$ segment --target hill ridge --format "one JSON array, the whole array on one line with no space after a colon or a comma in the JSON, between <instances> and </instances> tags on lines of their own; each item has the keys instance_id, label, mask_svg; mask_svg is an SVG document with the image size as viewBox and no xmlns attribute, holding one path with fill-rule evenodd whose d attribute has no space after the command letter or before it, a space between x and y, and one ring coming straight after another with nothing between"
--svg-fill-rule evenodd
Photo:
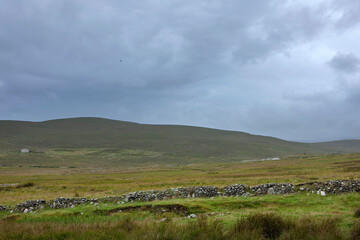
<instances>
[{"instance_id":1,"label":"hill ridge","mask_svg":"<svg viewBox=\"0 0 360 240\"><path fill-rule=\"evenodd\" d=\"M360 147L360 140L346 140L312 143L294 142L268 136L250 134L245 132L217 129L195 126L160 124L144 124L97 117L79 117L77 118L69 118L55 119L38 122L7 120L0 120L0 150L16 150L22 147L27 146L36 149L75 148L89 148L124 149L149 152L156 152L160 154L162 160L166 158L214 158L227 160L275 157L298 154L339 153L357 152Z\"/></svg>"}]
</instances>

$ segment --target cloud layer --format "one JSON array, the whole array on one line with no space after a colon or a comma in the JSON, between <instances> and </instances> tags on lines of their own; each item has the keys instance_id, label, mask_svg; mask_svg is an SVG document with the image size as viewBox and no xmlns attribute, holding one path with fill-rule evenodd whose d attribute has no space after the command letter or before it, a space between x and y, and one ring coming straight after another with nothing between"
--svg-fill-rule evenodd
<instances>
[{"instance_id":1,"label":"cloud layer","mask_svg":"<svg viewBox=\"0 0 360 240\"><path fill-rule=\"evenodd\" d=\"M309 141L360 138L360 59L360 42L359 17L360 4L356 0L336 1L266 1L262 0L246 1L232 0L192 1L188 0L128 1L65 0L53 1L34 0L24 1L5 0L0 3L0 119L42 120L62 117L85 116L96 116L147 123L186 124L236 130L294 140Z\"/></svg>"}]
</instances>

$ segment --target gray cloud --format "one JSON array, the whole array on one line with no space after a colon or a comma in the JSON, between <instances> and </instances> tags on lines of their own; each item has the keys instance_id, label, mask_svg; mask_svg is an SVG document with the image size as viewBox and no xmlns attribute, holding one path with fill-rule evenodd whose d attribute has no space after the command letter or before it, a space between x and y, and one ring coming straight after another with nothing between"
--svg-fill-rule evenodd
<instances>
[{"instance_id":1,"label":"gray cloud","mask_svg":"<svg viewBox=\"0 0 360 240\"><path fill-rule=\"evenodd\" d=\"M330 66L335 70L341 72L349 73L353 73L359 71L360 65L360 59L355 56L352 54L344 54L338 53L333 57L329 63Z\"/></svg>"},{"instance_id":2,"label":"gray cloud","mask_svg":"<svg viewBox=\"0 0 360 240\"><path fill-rule=\"evenodd\" d=\"M93 0L27 1L4 0L0 4L0 119L40 120L63 117L80 116L97 116L148 123L159 123L196 125L243 131L274 136L292 140L325 140L360 137L360 128L357 123L360 112L355 106L359 101L358 57L360 50L356 43L360 38L360 33L356 27L359 20L356 16L357 2L348 0L341 5L336 1L288 1L282 2L270 0L238 1L146 1L97 1Z\"/></svg>"},{"instance_id":3,"label":"gray cloud","mask_svg":"<svg viewBox=\"0 0 360 240\"><path fill-rule=\"evenodd\" d=\"M358 11L360 7L360 3L359 1L349 0L346 0L342 1L332 1L331 6L333 11L337 12L336 13L335 15L336 21L335 27L340 30L346 29L350 27L355 27L359 24L360 20L360 15L359 17Z\"/></svg>"}]
</instances>

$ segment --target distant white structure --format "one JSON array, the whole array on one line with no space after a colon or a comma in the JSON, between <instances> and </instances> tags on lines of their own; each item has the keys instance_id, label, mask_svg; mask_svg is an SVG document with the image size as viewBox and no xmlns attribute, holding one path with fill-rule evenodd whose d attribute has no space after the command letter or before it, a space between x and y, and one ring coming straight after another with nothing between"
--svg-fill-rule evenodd
<instances>
[{"instance_id":1,"label":"distant white structure","mask_svg":"<svg viewBox=\"0 0 360 240\"><path fill-rule=\"evenodd\" d=\"M22 150L21 148L21 153L29 153L31 151L27 148L23 148Z\"/></svg>"},{"instance_id":2,"label":"distant white structure","mask_svg":"<svg viewBox=\"0 0 360 240\"><path fill-rule=\"evenodd\" d=\"M273 161L280 160L280 158L276 157L272 158L261 159L264 161Z\"/></svg>"}]
</instances>

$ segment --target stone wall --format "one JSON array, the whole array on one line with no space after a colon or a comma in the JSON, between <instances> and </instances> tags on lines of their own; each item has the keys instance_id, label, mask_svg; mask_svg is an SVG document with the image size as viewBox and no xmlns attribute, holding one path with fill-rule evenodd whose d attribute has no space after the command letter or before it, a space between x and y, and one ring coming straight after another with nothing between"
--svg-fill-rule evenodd
<instances>
[{"instance_id":1,"label":"stone wall","mask_svg":"<svg viewBox=\"0 0 360 240\"><path fill-rule=\"evenodd\" d=\"M293 193L294 191L294 187L292 184L288 183L267 183L269 184L264 184L251 187L250 186L250 191L251 193L256 195L273 194L282 194Z\"/></svg>"},{"instance_id":2,"label":"stone wall","mask_svg":"<svg viewBox=\"0 0 360 240\"><path fill-rule=\"evenodd\" d=\"M298 185L300 191L308 191L315 192L322 191L328 194L336 194L352 192L360 192L360 180L356 180L352 181L348 180L338 180L334 181L330 180L332 181L322 182L313 182L302 184L298 184L297 187Z\"/></svg>"},{"instance_id":3,"label":"stone wall","mask_svg":"<svg viewBox=\"0 0 360 240\"><path fill-rule=\"evenodd\" d=\"M242 196L246 193L247 187L245 185L241 184L237 184L233 185L229 185L223 188L223 194L226 196Z\"/></svg>"},{"instance_id":4,"label":"stone wall","mask_svg":"<svg viewBox=\"0 0 360 240\"><path fill-rule=\"evenodd\" d=\"M243 196L243 197L256 195L275 194L286 194L304 191L325 195L325 193L330 194L337 194L351 192L360 192L360 180L351 181L347 180L335 180L337 181L317 182L306 183L295 186L289 183L271 183L248 187L242 184L238 184L230 185L220 188L213 186L205 186L185 187L171 188L163 190L138 191L121 195L123 196L110 196L102 198L67 198L61 197L48 201L42 199L36 200L28 200L13 207L4 206L0 205L0 211L22 212L26 213L31 211L40 210L46 207L55 209L76 207L77 205L90 204L98 205L100 203L116 203L120 204L128 202L132 202L141 201L145 202L157 200L163 200L173 198L208 198L212 197Z\"/></svg>"}]
</instances>

